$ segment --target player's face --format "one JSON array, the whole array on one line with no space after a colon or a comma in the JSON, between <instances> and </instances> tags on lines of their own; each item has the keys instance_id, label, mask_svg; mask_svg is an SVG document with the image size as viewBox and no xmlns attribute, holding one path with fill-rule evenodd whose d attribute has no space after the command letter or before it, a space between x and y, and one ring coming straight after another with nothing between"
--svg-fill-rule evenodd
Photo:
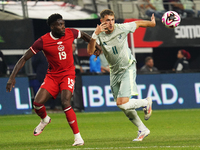
<instances>
[{"instance_id":1,"label":"player's face","mask_svg":"<svg viewBox=\"0 0 200 150\"><path fill-rule=\"evenodd\" d=\"M177 56L177 58L181 59L181 58L185 57L184 56L181 51L178 51Z\"/></svg>"},{"instance_id":2,"label":"player's face","mask_svg":"<svg viewBox=\"0 0 200 150\"><path fill-rule=\"evenodd\" d=\"M147 62L147 67L148 65L151 69L154 65L154 63L153 59L151 59Z\"/></svg>"},{"instance_id":3,"label":"player's face","mask_svg":"<svg viewBox=\"0 0 200 150\"><path fill-rule=\"evenodd\" d=\"M59 38L65 35L65 21L61 19L59 19L54 23L53 24L51 27L51 30L54 37Z\"/></svg>"},{"instance_id":4,"label":"player's face","mask_svg":"<svg viewBox=\"0 0 200 150\"><path fill-rule=\"evenodd\" d=\"M112 33L114 29L115 17L112 15L106 15L105 17L101 19L101 22L105 22L107 24L107 28L105 29L109 30L106 32L111 33Z\"/></svg>"}]
</instances>

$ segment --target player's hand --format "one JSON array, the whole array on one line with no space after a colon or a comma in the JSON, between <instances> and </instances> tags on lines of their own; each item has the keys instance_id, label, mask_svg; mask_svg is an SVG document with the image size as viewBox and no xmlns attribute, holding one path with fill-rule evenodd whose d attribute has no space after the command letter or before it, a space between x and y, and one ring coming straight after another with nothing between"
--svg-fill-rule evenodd
<instances>
[{"instance_id":1,"label":"player's hand","mask_svg":"<svg viewBox=\"0 0 200 150\"><path fill-rule=\"evenodd\" d=\"M94 52L94 55L96 55L96 59L101 53L101 50L96 49Z\"/></svg>"},{"instance_id":2,"label":"player's hand","mask_svg":"<svg viewBox=\"0 0 200 150\"><path fill-rule=\"evenodd\" d=\"M108 26L106 22L104 22L99 25L97 25L95 32L96 35L100 34L102 32L107 31L107 26Z\"/></svg>"},{"instance_id":3,"label":"player's hand","mask_svg":"<svg viewBox=\"0 0 200 150\"><path fill-rule=\"evenodd\" d=\"M96 54L96 58L101 54L102 50L101 46L100 46L96 43L94 54L95 56Z\"/></svg>"},{"instance_id":4,"label":"player's hand","mask_svg":"<svg viewBox=\"0 0 200 150\"><path fill-rule=\"evenodd\" d=\"M12 88L16 87L15 86L16 81L14 77L14 79L10 79L9 77L9 79L6 86L6 90L7 92L11 92Z\"/></svg>"},{"instance_id":5,"label":"player's hand","mask_svg":"<svg viewBox=\"0 0 200 150\"><path fill-rule=\"evenodd\" d=\"M155 17L153 13L151 17L151 21L155 27L156 24Z\"/></svg>"}]
</instances>

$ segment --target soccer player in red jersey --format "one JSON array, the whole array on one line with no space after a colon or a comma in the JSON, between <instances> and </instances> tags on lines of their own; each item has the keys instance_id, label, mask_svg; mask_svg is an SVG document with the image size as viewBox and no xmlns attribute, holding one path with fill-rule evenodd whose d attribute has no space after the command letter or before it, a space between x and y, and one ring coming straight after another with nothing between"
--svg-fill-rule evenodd
<instances>
[{"instance_id":1,"label":"soccer player in red jersey","mask_svg":"<svg viewBox=\"0 0 200 150\"><path fill-rule=\"evenodd\" d=\"M47 115L45 106L44 105L49 99L53 97L55 99L59 92L61 93L61 103L68 122L74 134L74 144L71 146L84 145L84 142L80 134L75 113L72 108L70 102L74 88L75 76L75 69L73 57L72 46L74 39L81 38L88 42L89 42L91 37L85 33L75 29L71 28L65 28L65 22L60 14L53 14L47 19L47 24L50 26L51 32L47 33L34 42L34 43L27 51L19 60L16 64L13 71L8 80L6 89L9 93L15 85L15 78L18 72L24 65L26 61L32 57L32 56L42 50L48 61L49 65L45 79L37 93L34 100L33 105L34 109L36 113L41 119L41 121L34 131L35 136L41 134L45 127L47 125L51 122L51 118Z\"/></svg>"}]
</instances>

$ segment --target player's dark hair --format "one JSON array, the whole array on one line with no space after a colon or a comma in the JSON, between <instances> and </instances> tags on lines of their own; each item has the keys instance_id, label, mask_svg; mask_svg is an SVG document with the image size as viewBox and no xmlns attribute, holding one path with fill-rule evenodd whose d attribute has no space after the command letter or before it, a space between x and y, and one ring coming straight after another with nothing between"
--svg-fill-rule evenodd
<instances>
[{"instance_id":1,"label":"player's dark hair","mask_svg":"<svg viewBox=\"0 0 200 150\"><path fill-rule=\"evenodd\" d=\"M149 60L154 59L150 56L149 56L145 58L145 62L146 64Z\"/></svg>"},{"instance_id":2,"label":"player's dark hair","mask_svg":"<svg viewBox=\"0 0 200 150\"><path fill-rule=\"evenodd\" d=\"M104 9L102 12L101 10L100 17L103 18L107 15L109 15L114 16L114 12L112 10L108 9Z\"/></svg>"},{"instance_id":3,"label":"player's dark hair","mask_svg":"<svg viewBox=\"0 0 200 150\"><path fill-rule=\"evenodd\" d=\"M52 15L48 17L47 22L48 26L52 26L50 25L59 19L62 19L62 16L60 14L56 13L54 14L52 14Z\"/></svg>"},{"instance_id":4,"label":"player's dark hair","mask_svg":"<svg viewBox=\"0 0 200 150\"><path fill-rule=\"evenodd\" d=\"M180 50L183 56L187 58L185 59L190 59L191 57L190 53L187 51L183 49L181 50Z\"/></svg>"}]
</instances>

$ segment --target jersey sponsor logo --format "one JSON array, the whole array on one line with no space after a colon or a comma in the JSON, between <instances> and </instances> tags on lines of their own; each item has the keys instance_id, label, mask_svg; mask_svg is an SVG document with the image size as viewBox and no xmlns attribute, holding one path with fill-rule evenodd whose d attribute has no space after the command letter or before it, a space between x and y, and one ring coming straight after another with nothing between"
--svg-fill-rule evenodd
<instances>
[{"instance_id":1,"label":"jersey sponsor logo","mask_svg":"<svg viewBox=\"0 0 200 150\"><path fill-rule=\"evenodd\" d=\"M107 45L104 41L103 44L103 45Z\"/></svg>"},{"instance_id":2,"label":"jersey sponsor logo","mask_svg":"<svg viewBox=\"0 0 200 150\"><path fill-rule=\"evenodd\" d=\"M64 51L65 47L63 45L59 45L58 48L59 51Z\"/></svg>"},{"instance_id":3,"label":"jersey sponsor logo","mask_svg":"<svg viewBox=\"0 0 200 150\"><path fill-rule=\"evenodd\" d=\"M60 41L56 43L58 44L59 45L60 45L64 42Z\"/></svg>"}]
</instances>

